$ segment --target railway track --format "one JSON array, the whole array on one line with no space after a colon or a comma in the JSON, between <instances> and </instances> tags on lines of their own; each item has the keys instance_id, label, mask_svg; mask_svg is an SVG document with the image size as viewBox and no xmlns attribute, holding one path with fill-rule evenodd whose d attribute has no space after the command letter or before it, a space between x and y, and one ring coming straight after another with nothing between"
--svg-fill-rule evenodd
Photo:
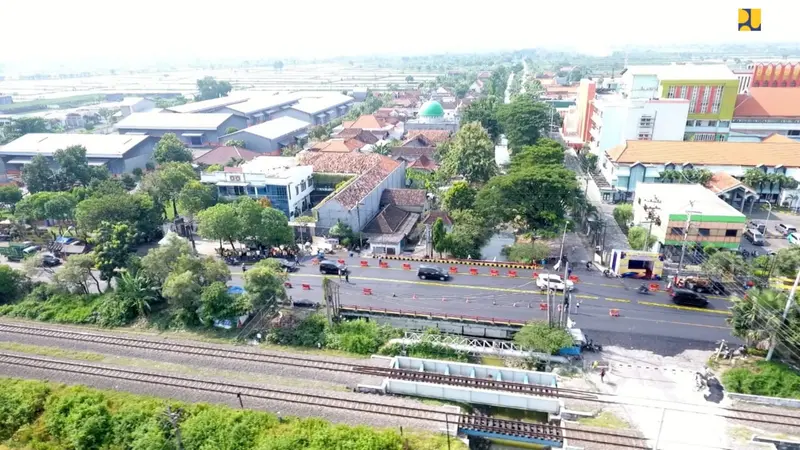
<instances>
[{"instance_id":1,"label":"railway track","mask_svg":"<svg viewBox=\"0 0 800 450\"><path fill-rule=\"evenodd\" d=\"M183 389L297 404L330 409L343 410L424 421L431 421L447 425L468 424L471 430L509 434L521 437L545 439L553 433L552 426L541 426L535 424L454 413L450 414L433 408L416 408L362 400L351 400L330 396L293 392L288 390L252 386L180 376L157 374L147 372L113 368L92 364L62 361L38 357L23 356L0 352L0 364L66 373L73 373L83 376L96 377Z\"/></svg>"},{"instance_id":2,"label":"railway track","mask_svg":"<svg viewBox=\"0 0 800 450\"><path fill-rule=\"evenodd\" d=\"M541 439L562 443L563 441L561 426L539 423L521 422L502 419L485 416L473 415L462 415L459 421L459 428L469 430L481 431L487 429L494 429L498 433L518 437L537 437Z\"/></svg>"}]
</instances>

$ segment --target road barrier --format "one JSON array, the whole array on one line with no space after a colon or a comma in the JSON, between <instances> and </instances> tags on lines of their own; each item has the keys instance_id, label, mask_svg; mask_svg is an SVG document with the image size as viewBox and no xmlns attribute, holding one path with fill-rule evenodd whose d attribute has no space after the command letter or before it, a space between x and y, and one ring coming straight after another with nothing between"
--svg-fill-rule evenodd
<instances>
[{"instance_id":1,"label":"road barrier","mask_svg":"<svg viewBox=\"0 0 800 450\"><path fill-rule=\"evenodd\" d=\"M459 273L458 272L458 267L454 266L452 266L449 268L449 272L453 274Z\"/></svg>"},{"instance_id":2,"label":"road barrier","mask_svg":"<svg viewBox=\"0 0 800 450\"><path fill-rule=\"evenodd\" d=\"M496 269L490 269L490 276L495 277L499 276L499 271Z\"/></svg>"},{"instance_id":3,"label":"road barrier","mask_svg":"<svg viewBox=\"0 0 800 450\"><path fill-rule=\"evenodd\" d=\"M609 315L612 317L619 317L620 315L620 310L618 309L610 309L609 311Z\"/></svg>"},{"instance_id":4,"label":"road barrier","mask_svg":"<svg viewBox=\"0 0 800 450\"><path fill-rule=\"evenodd\" d=\"M313 259L312 260L312 265L319 265L320 263L319 259L315 258Z\"/></svg>"},{"instance_id":5,"label":"road barrier","mask_svg":"<svg viewBox=\"0 0 800 450\"><path fill-rule=\"evenodd\" d=\"M578 276L574 275L570 275L569 278L569 280L575 282L579 282L580 280Z\"/></svg>"},{"instance_id":6,"label":"road barrier","mask_svg":"<svg viewBox=\"0 0 800 450\"><path fill-rule=\"evenodd\" d=\"M305 290L311 290L310 284L303 283L302 285L302 289Z\"/></svg>"},{"instance_id":7,"label":"road barrier","mask_svg":"<svg viewBox=\"0 0 800 450\"><path fill-rule=\"evenodd\" d=\"M658 291L660 289L660 285L657 283L651 283L649 286L649 290L652 292Z\"/></svg>"},{"instance_id":8,"label":"road barrier","mask_svg":"<svg viewBox=\"0 0 800 450\"><path fill-rule=\"evenodd\" d=\"M287 282L289 281L285 282L284 283L284 287L287 288L291 289L293 287L291 282Z\"/></svg>"},{"instance_id":9,"label":"road barrier","mask_svg":"<svg viewBox=\"0 0 800 450\"><path fill-rule=\"evenodd\" d=\"M449 320L453 321L466 322L464 321L475 323L519 327L525 326L525 322L520 322L507 319L501 319L488 317L459 315L455 316L437 313L397 310L393 310L385 308L361 307L353 305L344 305L339 308L341 311L348 312L392 315L397 316L405 316L432 319Z\"/></svg>"},{"instance_id":10,"label":"road barrier","mask_svg":"<svg viewBox=\"0 0 800 450\"><path fill-rule=\"evenodd\" d=\"M517 277L518 275L516 270L509 270L508 273L508 277Z\"/></svg>"},{"instance_id":11,"label":"road barrier","mask_svg":"<svg viewBox=\"0 0 800 450\"><path fill-rule=\"evenodd\" d=\"M372 295L372 289L370 288L363 288L363 295Z\"/></svg>"},{"instance_id":12,"label":"road barrier","mask_svg":"<svg viewBox=\"0 0 800 450\"><path fill-rule=\"evenodd\" d=\"M339 259L336 261L340 264L345 264L345 260L343 259Z\"/></svg>"},{"instance_id":13,"label":"road barrier","mask_svg":"<svg viewBox=\"0 0 800 450\"><path fill-rule=\"evenodd\" d=\"M416 294L412 294L412 300L417 300L417 296Z\"/></svg>"},{"instance_id":14,"label":"road barrier","mask_svg":"<svg viewBox=\"0 0 800 450\"><path fill-rule=\"evenodd\" d=\"M381 267L379 268L389 268L389 266L388 262L380 262L379 266Z\"/></svg>"},{"instance_id":15,"label":"road barrier","mask_svg":"<svg viewBox=\"0 0 800 450\"><path fill-rule=\"evenodd\" d=\"M476 268L470 268L469 271L470 275L478 275L478 269Z\"/></svg>"},{"instance_id":16,"label":"road barrier","mask_svg":"<svg viewBox=\"0 0 800 450\"><path fill-rule=\"evenodd\" d=\"M368 261L364 260L363 260L361 261L360 262L360 266L363 267L368 267Z\"/></svg>"},{"instance_id":17,"label":"road barrier","mask_svg":"<svg viewBox=\"0 0 800 450\"><path fill-rule=\"evenodd\" d=\"M421 258L391 255L372 254L372 258L377 259L379 258L388 260L407 261L427 263L446 264L458 264L471 265L485 267L505 268L516 269L538 269L540 266L536 264L528 264L513 262L503 262L487 261L432 258Z\"/></svg>"},{"instance_id":18,"label":"road barrier","mask_svg":"<svg viewBox=\"0 0 800 450\"><path fill-rule=\"evenodd\" d=\"M446 298L444 297L442 297L442 302L446 302Z\"/></svg>"},{"instance_id":19,"label":"road barrier","mask_svg":"<svg viewBox=\"0 0 800 450\"><path fill-rule=\"evenodd\" d=\"M406 270L411 270L411 265L408 263L403 263L402 266L403 269Z\"/></svg>"},{"instance_id":20,"label":"road barrier","mask_svg":"<svg viewBox=\"0 0 800 450\"><path fill-rule=\"evenodd\" d=\"M533 272L532 277L532 278L537 279L539 276L540 275L536 272Z\"/></svg>"},{"instance_id":21,"label":"road barrier","mask_svg":"<svg viewBox=\"0 0 800 450\"><path fill-rule=\"evenodd\" d=\"M548 304L546 303L541 303L539 304L540 310L545 311L548 309Z\"/></svg>"}]
</instances>

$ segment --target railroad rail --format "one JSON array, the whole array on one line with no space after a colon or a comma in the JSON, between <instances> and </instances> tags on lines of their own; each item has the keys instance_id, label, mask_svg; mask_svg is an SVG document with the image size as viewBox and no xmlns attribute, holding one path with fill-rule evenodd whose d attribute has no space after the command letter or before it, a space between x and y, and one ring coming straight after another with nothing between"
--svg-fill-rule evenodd
<instances>
[{"instance_id":1,"label":"railroad rail","mask_svg":"<svg viewBox=\"0 0 800 450\"><path fill-rule=\"evenodd\" d=\"M465 415L460 417L459 424L459 428L469 430L482 431L487 429L502 430L495 433L519 437L528 437L535 436L540 439L562 443L563 441L562 430L560 426L540 423L523 422L513 421L485 416L479 415Z\"/></svg>"},{"instance_id":2,"label":"railroad rail","mask_svg":"<svg viewBox=\"0 0 800 450\"><path fill-rule=\"evenodd\" d=\"M251 386L182 376L160 374L124 369L113 368L92 364L62 361L39 357L23 356L0 352L0 364L17 366L97 377L154 385L252 398L365 413L449 424L469 423L472 430L508 434L509 430L514 430L516 436L538 439L547 438L528 423L503 420L481 422L470 419L471 415L454 413L450 414L440 410L430 408L401 406L363 400L351 400L325 395L302 393L281 389Z\"/></svg>"}]
</instances>

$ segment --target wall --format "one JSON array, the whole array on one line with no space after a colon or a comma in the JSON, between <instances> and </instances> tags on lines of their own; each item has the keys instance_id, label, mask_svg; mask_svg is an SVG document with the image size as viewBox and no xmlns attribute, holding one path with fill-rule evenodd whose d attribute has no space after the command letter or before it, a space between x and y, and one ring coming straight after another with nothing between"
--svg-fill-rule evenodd
<instances>
[{"instance_id":1,"label":"wall","mask_svg":"<svg viewBox=\"0 0 800 450\"><path fill-rule=\"evenodd\" d=\"M233 140L241 140L245 142L246 149L263 153L270 153L278 150L278 146L277 142L274 142L269 139L249 132L245 129L224 136L224 141Z\"/></svg>"},{"instance_id":2,"label":"wall","mask_svg":"<svg viewBox=\"0 0 800 450\"><path fill-rule=\"evenodd\" d=\"M687 241L703 243L710 246L723 248L738 249L745 227L746 216L714 216L692 215ZM687 218L687 214L679 214L671 213L666 228L666 236L664 241L665 245L679 245L683 242L685 225ZM725 234L727 230L735 230L737 235L728 237ZM709 230L709 236L701 235L699 231L700 228ZM679 229L681 233L673 233Z\"/></svg>"},{"instance_id":3,"label":"wall","mask_svg":"<svg viewBox=\"0 0 800 450\"><path fill-rule=\"evenodd\" d=\"M290 108L277 112L272 115L272 119L286 116L291 117L311 123L309 124L319 125L318 120L316 117L292 108Z\"/></svg>"},{"instance_id":4,"label":"wall","mask_svg":"<svg viewBox=\"0 0 800 450\"><path fill-rule=\"evenodd\" d=\"M121 172L126 173L132 172L136 168L140 168L144 169L147 162L152 160L152 156L157 139L153 138L149 138L138 145L124 155L124 157ZM112 171L112 173L120 173L116 172Z\"/></svg>"},{"instance_id":5,"label":"wall","mask_svg":"<svg viewBox=\"0 0 800 450\"><path fill-rule=\"evenodd\" d=\"M670 87L686 86L690 86L694 88L722 86L723 90L718 113L696 113L692 112L692 105L690 105L689 119L700 119L729 121L732 119L738 93L739 83L738 79L732 80L667 80L661 82L661 89L660 98L666 98ZM713 94L709 100L709 104L713 104ZM698 101L702 101L702 92L698 97Z\"/></svg>"},{"instance_id":6,"label":"wall","mask_svg":"<svg viewBox=\"0 0 800 450\"><path fill-rule=\"evenodd\" d=\"M578 132L582 140L585 142L589 142L589 132L591 125L591 121L592 103L594 100L596 92L596 82L589 80L581 80L581 83L578 89L577 104L578 126Z\"/></svg>"},{"instance_id":7,"label":"wall","mask_svg":"<svg viewBox=\"0 0 800 450\"><path fill-rule=\"evenodd\" d=\"M689 106L688 101L660 100L653 100L625 109L624 129L618 145L623 145L625 140L638 140L640 132L647 132L648 130L640 127L640 120L643 115L653 117L653 127L649 129L651 136L650 140L683 141Z\"/></svg>"},{"instance_id":8,"label":"wall","mask_svg":"<svg viewBox=\"0 0 800 450\"><path fill-rule=\"evenodd\" d=\"M626 84L625 91L629 98L636 99L649 99L654 97L654 93L658 93L658 88L659 82L658 77L654 74L629 75L626 73L623 77L623 82Z\"/></svg>"}]
</instances>

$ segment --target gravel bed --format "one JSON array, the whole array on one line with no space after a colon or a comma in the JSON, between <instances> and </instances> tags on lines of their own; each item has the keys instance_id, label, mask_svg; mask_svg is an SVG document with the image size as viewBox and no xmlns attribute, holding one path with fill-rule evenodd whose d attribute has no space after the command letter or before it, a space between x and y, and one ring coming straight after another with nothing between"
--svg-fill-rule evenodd
<instances>
[{"instance_id":1,"label":"gravel bed","mask_svg":"<svg viewBox=\"0 0 800 450\"><path fill-rule=\"evenodd\" d=\"M19 335L0 331L0 341L13 342L29 345L55 347L67 350L89 352L119 357L144 359L174 364L178 364L201 369L218 369L291 379L302 379L332 383L352 388L360 384L379 385L383 379L343 371L339 372L311 369L282 365L278 363L256 362L197 355L105 344L97 342L77 341L43 336ZM149 335L107 332L103 330L102 334L107 335L142 339L160 343L191 344L228 350L234 349L241 351L255 352L267 355L292 356L324 361L363 365L380 366L387 367L387 361L378 359L365 359L329 358L316 355L296 354L281 352L264 352L253 346L241 346L214 344L201 342L161 338ZM67 329L67 327L46 327L53 329ZM69 330L88 331L69 327Z\"/></svg>"},{"instance_id":2,"label":"gravel bed","mask_svg":"<svg viewBox=\"0 0 800 450\"><path fill-rule=\"evenodd\" d=\"M25 367L0 363L0 372L3 376L45 380L84 385L94 388L120 391L176 399L188 402L206 402L223 404L239 408L239 401L235 396L125 380L112 379L89 375L82 375L54 370ZM445 427L436 422L367 413L253 398L243 398L244 406L249 409L270 411L276 414L284 416L319 417L333 422L354 425L365 425L377 427L402 427L431 431L439 431ZM415 400L394 397L282 387L280 389L301 394L313 394L349 400L356 400L380 403L389 406L423 407L453 414L453 407L439 407L421 404ZM276 388L258 383L249 383L237 381L236 384L257 387ZM211 377L202 377L192 376L193 379L224 382L227 380ZM91 363L98 366L121 369L132 369L106 364ZM164 374L157 371L137 369L137 371L155 374ZM4 351L4 353L26 355L16 352ZM45 357L54 360L60 359Z\"/></svg>"}]
</instances>

